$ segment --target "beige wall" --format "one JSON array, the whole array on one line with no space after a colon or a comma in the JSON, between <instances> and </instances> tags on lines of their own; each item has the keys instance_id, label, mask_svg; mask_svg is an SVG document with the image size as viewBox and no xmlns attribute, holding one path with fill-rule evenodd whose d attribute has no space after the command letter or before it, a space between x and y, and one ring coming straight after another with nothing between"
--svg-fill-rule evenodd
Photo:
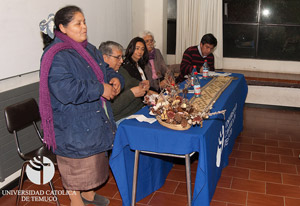
<instances>
[{"instance_id":1,"label":"beige wall","mask_svg":"<svg viewBox=\"0 0 300 206\"><path fill-rule=\"evenodd\" d=\"M88 38L89 42L98 47L102 41L113 40L125 45L132 36L131 13L131 0L88 0L84 1L78 0L54 0L50 1L30 0L0 0L0 24L4 32L0 32L0 39L2 39L2 45L0 48L0 66L1 70L0 77L0 92L6 91L33 83L39 81L39 73L40 61L43 46L42 39L40 35L39 22L45 18L51 13L55 13L59 9L67 5L76 5L82 8L85 15L88 28Z\"/></svg>"},{"instance_id":2,"label":"beige wall","mask_svg":"<svg viewBox=\"0 0 300 206\"><path fill-rule=\"evenodd\" d=\"M141 31L145 30L149 30L154 34L156 42L156 47L161 50L166 60L167 32L167 0L132 0L132 32L133 36L138 36Z\"/></svg>"}]
</instances>

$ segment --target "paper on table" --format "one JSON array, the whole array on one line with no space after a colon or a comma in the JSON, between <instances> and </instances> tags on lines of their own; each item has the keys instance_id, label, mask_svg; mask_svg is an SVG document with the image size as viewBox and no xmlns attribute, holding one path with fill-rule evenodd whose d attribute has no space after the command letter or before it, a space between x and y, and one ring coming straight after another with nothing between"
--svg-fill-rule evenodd
<instances>
[{"instance_id":1,"label":"paper on table","mask_svg":"<svg viewBox=\"0 0 300 206\"><path fill-rule=\"evenodd\" d=\"M208 72L208 76L228 76L232 74L233 73L221 73L210 71Z\"/></svg>"},{"instance_id":2,"label":"paper on table","mask_svg":"<svg viewBox=\"0 0 300 206\"><path fill-rule=\"evenodd\" d=\"M141 115L132 115L126 118L127 119L136 119L140 122L147 122L151 124L155 122L156 121L158 121L154 118L148 118L143 115L139 114Z\"/></svg>"}]
</instances>

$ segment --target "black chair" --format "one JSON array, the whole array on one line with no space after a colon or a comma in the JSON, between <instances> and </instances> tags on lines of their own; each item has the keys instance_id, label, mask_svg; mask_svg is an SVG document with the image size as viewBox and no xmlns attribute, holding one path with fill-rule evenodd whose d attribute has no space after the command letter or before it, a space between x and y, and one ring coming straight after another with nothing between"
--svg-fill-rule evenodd
<instances>
[{"instance_id":1,"label":"black chair","mask_svg":"<svg viewBox=\"0 0 300 206\"><path fill-rule=\"evenodd\" d=\"M23 183L24 179L24 174L26 167L33 158L38 156L43 157L48 157L56 166L56 157L44 144L41 146L29 152L25 153L22 152L19 142L18 132L24 129L33 125L35 131L40 140L43 142L42 136L40 132L36 123L40 120L39 108L35 99L31 98L18 103L9 106L4 109L5 118L8 131L14 135L15 140L17 147L17 151L19 155L24 161L22 166L21 175L19 179L19 185L18 190L22 190ZM59 205L59 202L56 195L52 181L50 181L49 184L52 191L56 200L56 204ZM19 202L20 197L17 193L16 204L17 206Z\"/></svg>"}]
</instances>

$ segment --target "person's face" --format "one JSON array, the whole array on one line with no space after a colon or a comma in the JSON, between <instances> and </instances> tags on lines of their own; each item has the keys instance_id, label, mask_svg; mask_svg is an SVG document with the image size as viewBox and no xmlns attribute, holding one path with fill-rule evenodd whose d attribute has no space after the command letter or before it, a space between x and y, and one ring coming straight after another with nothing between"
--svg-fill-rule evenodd
<instances>
[{"instance_id":1,"label":"person's face","mask_svg":"<svg viewBox=\"0 0 300 206\"><path fill-rule=\"evenodd\" d=\"M87 38L87 28L83 14L79 12L76 12L73 17L72 21L65 27L61 24L59 26L61 31L65 34L72 39L77 42L82 42L86 40Z\"/></svg>"},{"instance_id":2,"label":"person's face","mask_svg":"<svg viewBox=\"0 0 300 206\"><path fill-rule=\"evenodd\" d=\"M138 62L141 57L142 59L142 57L144 53L145 48L143 43L141 42L137 42L135 48L135 50L132 56L132 59L136 62Z\"/></svg>"},{"instance_id":3,"label":"person's face","mask_svg":"<svg viewBox=\"0 0 300 206\"><path fill-rule=\"evenodd\" d=\"M108 65L109 63L109 67L110 67L115 70L113 71L118 71L123 61L122 55L122 51L119 50L115 48L112 49L112 53L113 54L109 55L104 54L103 56L104 60Z\"/></svg>"},{"instance_id":4,"label":"person's face","mask_svg":"<svg viewBox=\"0 0 300 206\"><path fill-rule=\"evenodd\" d=\"M207 56L212 53L212 52L214 48L215 47L211 44L206 44L208 43L204 44L200 43L200 48L203 56Z\"/></svg>"},{"instance_id":5,"label":"person's face","mask_svg":"<svg viewBox=\"0 0 300 206\"><path fill-rule=\"evenodd\" d=\"M148 35L143 38L146 44L147 49L150 53L154 48L155 41L151 35Z\"/></svg>"}]
</instances>

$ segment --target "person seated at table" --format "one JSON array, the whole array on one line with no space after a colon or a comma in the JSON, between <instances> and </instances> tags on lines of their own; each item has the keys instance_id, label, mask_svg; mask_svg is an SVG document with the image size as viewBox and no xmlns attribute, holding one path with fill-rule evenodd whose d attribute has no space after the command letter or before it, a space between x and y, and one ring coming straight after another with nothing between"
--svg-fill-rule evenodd
<instances>
[{"instance_id":1,"label":"person seated at table","mask_svg":"<svg viewBox=\"0 0 300 206\"><path fill-rule=\"evenodd\" d=\"M125 68L132 77L140 81L144 80L148 80L145 74L145 67L149 60L149 56L148 51L147 51L145 42L142 38L138 37L136 37L131 40L126 49L125 54L125 58L122 66Z\"/></svg>"},{"instance_id":2,"label":"person seated at table","mask_svg":"<svg viewBox=\"0 0 300 206\"><path fill-rule=\"evenodd\" d=\"M155 48L155 42L153 33L149 31L144 31L139 35L144 39L149 55L149 61L147 65L146 63L145 69L145 73L147 78L149 79L151 88L158 92L165 86L165 82L164 78L167 71L167 67L164 60L162 55L159 49Z\"/></svg>"},{"instance_id":3,"label":"person seated at table","mask_svg":"<svg viewBox=\"0 0 300 206\"><path fill-rule=\"evenodd\" d=\"M203 71L203 64L206 59L208 64L210 72L215 70L214 63L214 56L212 52L217 45L217 40L214 36L213 34L209 33L203 36L199 45L192 46L186 49L183 55L183 56L180 67L180 74L176 80L176 82L181 82L185 80L184 76L187 75L191 74L194 65L198 66L197 67L198 73L202 73Z\"/></svg>"},{"instance_id":4,"label":"person seated at table","mask_svg":"<svg viewBox=\"0 0 300 206\"><path fill-rule=\"evenodd\" d=\"M135 113L143 107L144 105L142 101L142 98L149 89L150 85L149 80L144 80L140 81L133 77L129 75L129 74L121 65L123 62L123 47L118 43L111 41L107 41L100 44L99 49L102 53L105 62L113 69L124 77L125 83L124 89L120 93L119 95L114 98L111 102L111 104L115 120L117 125L125 118Z\"/></svg>"}]
</instances>

